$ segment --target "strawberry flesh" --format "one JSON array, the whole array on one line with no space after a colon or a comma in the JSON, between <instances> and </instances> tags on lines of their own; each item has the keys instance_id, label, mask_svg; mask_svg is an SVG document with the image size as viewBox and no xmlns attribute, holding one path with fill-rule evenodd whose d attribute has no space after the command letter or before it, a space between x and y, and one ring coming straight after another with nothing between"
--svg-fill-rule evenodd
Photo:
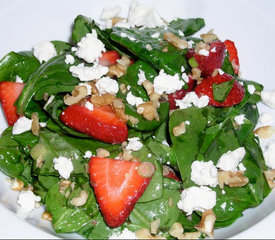
<instances>
[{"instance_id":1,"label":"strawberry flesh","mask_svg":"<svg viewBox=\"0 0 275 240\"><path fill-rule=\"evenodd\" d=\"M121 58L120 57L119 53L116 51L106 51L108 52L103 52L101 57L99 59L99 64L103 66L110 66L116 64L116 61Z\"/></svg>"},{"instance_id":2,"label":"strawberry flesh","mask_svg":"<svg viewBox=\"0 0 275 240\"><path fill-rule=\"evenodd\" d=\"M210 43L208 44L210 45L209 56L200 55L196 53L194 48L188 50L186 54L187 59L194 57L196 61L198 64L198 68L202 71L200 75L204 77L211 76L214 70L217 69L221 68L225 57L225 52L226 48L224 42L218 40Z\"/></svg>"},{"instance_id":3,"label":"strawberry flesh","mask_svg":"<svg viewBox=\"0 0 275 240\"><path fill-rule=\"evenodd\" d=\"M118 118L109 106L95 107L93 111L91 111L84 106L75 104L70 106L69 106L62 112L60 116L60 120L66 125L77 131L81 132L90 136L98 140L108 143L121 143L127 140L128 134L128 130L126 125L123 121Z\"/></svg>"},{"instance_id":4,"label":"strawberry flesh","mask_svg":"<svg viewBox=\"0 0 275 240\"><path fill-rule=\"evenodd\" d=\"M90 182L92 186L103 217L108 226L114 228L123 224L130 214L138 200L146 189L150 182L152 177L143 177L138 174L138 167L142 162L136 162L96 157L92 157L89 163Z\"/></svg>"},{"instance_id":5,"label":"strawberry flesh","mask_svg":"<svg viewBox=\"0 0 275 240\"><path fill-rule=\"evenodd\" d=\"M239 63L238 53L236 48L234 42L230 40L225 40L224 42L227 50L229 54L229 59L231 63L234 70L234 73L237 74L238 74L240 66Z\"/></svg>"},{"instance_id":6,"label":"strawberry flesh","mask_svg":"<svg viewBox=\"0 0 275 240\"><path fill-rule=\"evenodd\" d=\"M16 105L15 107L14 104L20 95L24 87L24 83L20 83L5 81L0 83L0 99L5 116L9 126L13 126L16 121L18 120L19 116L16 111L17 111Z\"/></svg>"},{"instance_id":7,"label":"strawberry flesh","mask_svg":"<svg viewBox=\"0 0 275 240\"><path fill-rule=\"evenodd\" d=\"M198 96L207 95L209 98L209 105L217 107L229 107L237 104L241 102L244 96L245 92L245 90L243 86L236 80L234 81L233 86L231 90L226 98L223 102L219 102L214 99L213 90L213 84L217 84L232 80L234 77L228 74L225 73L221 75L219 73L215 76L210 77L203 79L203 80L195 89L195 91Z\"/></svg>"}]
</instances>

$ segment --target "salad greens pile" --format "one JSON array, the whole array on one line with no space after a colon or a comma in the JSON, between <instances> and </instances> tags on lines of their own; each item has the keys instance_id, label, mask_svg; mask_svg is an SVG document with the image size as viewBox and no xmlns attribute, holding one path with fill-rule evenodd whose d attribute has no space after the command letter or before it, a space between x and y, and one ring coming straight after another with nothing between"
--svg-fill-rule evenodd
<instances>
[{"instance_id":1,"label":"salad greens pile","mask_svg":"<svg viewBox=\"0 0 275 240\"><path fill-rule=\"evenodd\" d=\"M76 65L85 61L75 56L72 48L87 34L95 30L100 40L104 43L107 50L115 50L121 55L126 55L135 61L127 70L125 75L117 79L118 83L130 86L133 94L146 102L150 100L143 86L138 84L138 75L140 70L144 71L147 80L152 82L162 68L169 75L181 74L181 69L183 65L187 74L193 69L185 56L187 49L180 50L163 40L151 37L155 33L163 34L168 31L180 37L179 30L184 33L186 40L191 40L195 43L202 40L191 36L205 26L204 20L200 18L192 19L177 19L169 23L167 27L145 28L127 28L115 27L111 29L100 29L96 22L80 15L75 19L70 43L52 40L58 55L41 64L34 56L32 52L10 52L0 61L0 81L15 81L16 76L20 76L26 84L16 104L18 113L30 118L33 113L37 113L40 122L46 122L46 126L41 129L37 137L29 131L16 135L12 135L12 127L7 128L2 134L0 140L0 170L9 177L23 181L26 186L31 185L35 194L41 197L41 201L52 216L52 226L57 233L77 233L88 239L105 239L125 228L134 231L144 228L150 229L151 222L160 218L159 231L163 237L172 238L169 234L170 227L177 221L183 225L185 232L192 232L201 219L201 213L196 211L189 217L177 207L182 189L197 186L191 179L191 165L195 160L206 161L212 160L215 165L223 153L244 147L247 152L242 162L246 169L244 176L249 179L249 183L242 187L224 187L224 191L218 186L210 189L216 192L217 202L213 210L216 215L215 228L226 227L241 217L244 210L259 205L271 191L262 172L267 170L258 138L252 133L260 115L256 105L261 99L259 95L248 93L247 86L253 84L257 92L263 91L263 86L258 83L241 79L235 74L227 53L222 68L224 72L229 74L242 83L246 91L243 100L235 106L221 108L209 106L198 108L194 106L169 112L169 101L162 101L158 110L159 120L147 120L137 112L137 108L126 101L126 96L120 89L116 96L122 99L125 106L125 113L139 120L135 124L128 120L129 137L139 137L144 146L140 150L132 153L142 161L150 161L155 165L156 171L146 190L135 206L128 219L121 227L113 229L106 225L99 209L87 171L88 158L84 156L87 151L94 153L99 147L108 150L113 158L117 157L122 150L121 145L101 142L68 127L58 117L66 107L63 98L81 82L69 72L70 65L65 63L66 53L74 56ZM54 169L53 159L62 156L72 159L73 167L69 180L74 183L74 187L69 187L60 192L60 177L58 171ZM71 200L80 194L83 189L88 193L88 200L83 206L77 207L71 204ZM174 169L182 181L178 181L163 176L163 165L168 165ZM172 130L183 121L191 122L186 127L186 133L176 137ZM235 125L234 117L245 113L245 122L241 125ZM54 99L46 105L45 92L49 96L54 95ZM148 51L148 43L153 47ZM43 165L38 164L43 158ZM131 38L138 40L132 42Z\"/></svg>"}]
</instances>

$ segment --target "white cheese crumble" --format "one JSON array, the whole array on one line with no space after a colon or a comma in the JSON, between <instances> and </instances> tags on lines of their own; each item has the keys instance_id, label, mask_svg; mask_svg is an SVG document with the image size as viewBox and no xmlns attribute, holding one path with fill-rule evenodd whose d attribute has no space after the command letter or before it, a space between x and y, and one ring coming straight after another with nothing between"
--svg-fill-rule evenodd
<instances>
[{"instance_id":1,"label":"white cheese crumble","mask_svg":"<svg viewBox=\"0 0 275 240\"><path fill-rule=\"evenodd\" d=\"M98 58L102 56L102 52L105 52L106 50L104 44L97 38L97 34L95 30L93 28L92 33L87 33L86 36L81 39L77 44L79 48L78 49L76 52L76 55L80 58L84 59L86 62L91 63L97 60L98 60Z\"/></svg>"},{"instance_id":2,"label":"white cheese crumble","mask_svg":"<svg viewBox=\"0 0 275 240\"><path fill-rule=\"evenodd\" d=\"M212 209L216 204L216 192L207 187L202 186L200 187L191 187L186 189L182 191L181 196L181 198L177 204L178 208L182 210L188 214L186 215L191 215L193 211L199 211L203 212L206 210Z\"/></svg>"},{"instance_id":3,"label":"white cheese crumble","mask_svg":"<svg viewBox=\"0 0 275 240\"><path fill-rule=\"evenodd\" d=\"M184 81L184 82L188 83L189 82L189 78L187 74L183 72L181 76Z\"/></svg>"},{"instance_id":4,"label":"white cheese crumble","mask_svg":"<svg viewBox=\"0 0 275 240\"><path fill-rule=\"evenodd\" d=\"M150 153L148 153L147 157L150 158L152 157L152 154Z\"/></svg>"},{"instance_id":5,"label":"white cheese crumble","mask_svg":"<svg viewBox=\"0 0 275 240\"><path fill-rule=\"evenodd\" d=\"M141 4L137 1L132 1L130 5L130 7L128 17L128 21L131 27L140 26L145 26L149 28L152 28L165 25L165 24L161 17L154 9Z\"/></svg>"},{"instance_id":6,"label":"white cheese crumble","mask_svg":"<svg viewBox=\"0 0 275 240\"><path fill-rule=\"evenodd\" d=\"M164 145L169 147L170 146L166 140L163 140L161 143Z\"/></svg>"},{"instance_id":7,"label":"white cheese crumble","mask_svg":"<svg viewBox=\"0 0 275 240\"><path fill-rule=\"evenodd\" d=\"M175 100L176 104L177 107L178 105L180 109L184 109L188 108L192 106L192 104L197 107L200 108L202 108L208 105L209 101L209 97L205 95L204 95L199 98L195 92L188 92L183 99L177 100L177 99Z\"/></svg>"},{"instance_id":8,"label":"white cheese crumble","mask_svg":"<svg viewBox=\"0 0 275 240\"><path fill-rule=\"evenodd\" d=\"M111 239L138 239L135 233L131 231L126 228L125 227L121 233L114 233L108 238Z\"/></svg>"},{"instance_id":9,"label":"white cheese crumble","mask_svg":"<svg viewBox=\"0 0 275 240\"><path fill-rule=\"evenodd\" d=\"M265 90L267 91L262 91L261 94L262 102L271 108L275 108L275 90L269 91Z\"/></svg>"},{"instance_id":10,"label":"white cheese crumble","mask_svg":"<svg viewBox=\"0 0 275 240\"><path fill-rule=\"evenodd\" d=\"M265 148L263 153L266 165L268 167L272 169L275 169L275 157L274 159L275 153L275 141L271 141L266 147L267 148Z\"/></svg>"},{"instance_id":11,"label":"white cheese crumble","mask_svg":"<svg viewBox=\"0 0 275 240\"><path fill-rule=\"evenodd\" d=\"M186 43L188 43L188 48L192 48L194 43L194 41L192 40L190 40Z\"/></svg>"},{"instance_id":12,"label":"white cheese crumble","mask_svg":"<svg viewBox=\"0 0 275 240\"><path fill-rule=\"evenodd\" d=\"M273 120L272 116L269 114L264 112L264 113L261 114L259 118L259 123L263 124L267 124L268 125L272 124Z\"/></svg>"},{"instance_id":13,"label":"white cheese crumble","mask_svg":"<svg viewBox=\"0 0 275 240\"><path fill-rule=\"evenodd\" d=\"M72 47L71 50L73 52L75 52L79 49L76 47Z\"/></svg>"},{"instance_id":14,"label":"white cheese crumble","mask_svg":"<svg viewBox=\"0 0 275 240\"><path fill-rule=\"evenodd\" d=\"M73 165L71 159L66 157L61 156L57 158L55 158L53 159L54 167L54 169L58 171L60 176L64 178L65 179L67 179L71 176L70 175L74 168L73 169Z\"/></svg>"},{"instance_id":15,"label":"white cheese crumble","mask_svg":"<svg viewBox=\"0 0 275 240\"><path fill-rule=\"evenodd\" d=\"M166 74L162 69L159 73L159 75L154 78L154 84L153 82L155 92L161 95L161 94L165 93L169 94L181 89L183 87L184 83L185 82L181 81L178 74L175 74L174 76Z\"/></svg>"},{"instance_id":16,"label":"white cheese crumble","mask_svg":"<svg viewBox=\"0 0 275 240\"><path fill-rule=\"evenodd\" d=\"M205 56L209 56L209 51L205 49L200 49L198 53L200 55Z\"/></svg>"},{"instance_id":17,"label":"white cheese crumble","mask_svg":"<svg viewBox=\"0 0 275 240\"><path fill-rule=\"evenodd\" d=\"M57 53L54 44L49 41L45 41L40 43L39 43L34 46L33 47L33 51L34 55L39 61L41 64L44 60L46 62L53 57L57 56Z\"/></svg>"},{"instance_id":18,"label":"white cheese crumble","mask_svg":"<svg viewBox=\"0 0 275 240\"><path fill-rule=\"evenodd\" d=\"M244 124L244 120L246 119L244 114L239 114L241 115L236 115L238 116L234 117L234 121L239 125L240 125Z\"/></svg>"},{"instance_id":19,"label":"white cheese crumble","mask_svg":"<svg viewBox=\"0 0 275 240\"><path fill-rule=\"evenodd\" d=\"M119 90L119 86L116 80L112 79L109 77L104 77L100 79L95 84L99 92L99 94L106 94L104 93L116 94Z\"/></svg>"},{"instance_id":20,"label":"white cheese crumble","mask_svg":"<svg viewBox=\"0 0 275 240\"><path fill-rule=\"evenodd\" d=\"M240 162L242 161L246 154L245 148L243 147L239 147L233 151L229 151L223 154L218 161L217 165L216 166L222 170L227 171L237 171L237 167Z\"/></svg>"},{"instance_id":21,"label":"white cheese crumble","mask_svg":"<svg viewBox=\"0 0 275 240\"><path fill-rule=\"evenodd\" d=\"M179 36L184 37L185 36L183 32L180 30L178 30L178 32Z\"/></svg>"},{"instance_id":22,"label":"white cheese crumble","mask_svg":"<svg viewBox=\"0 0 275 240\"><path fill-rule=\"evenodd\" d=\"M138 105L144 103L143 99L141 97L137 97L132 94L132 92L128 92L127 97L126 95L126 100L130 105L135 106L137 107Z\"/></svg>"},{"instance_id":23,"label":"white cheese crumble","mask_svg":"<svg viewBox=\"0 0 275 240\"><path fill-rule=\"evenodd\" d=\"M225 210L227 203L225 202L221 204L221 208L224 210Z\"/></svg>"},{"instance_id":24,"label":"white cheese crumble","mask_svg":"<svg viewBox=\"0 0 275 240\"><path fill-rule=\"evenodd\" d=\"M16 79L16 81L14 82L19 83L23 83L23 81L17 74Z\"/></svg>"},{"instance_id":25,"label":"white cheese crumble","mask_svg":"<svg viewBox=\"0 0 275 240\"><path fill-rule=\"evenodd\" d=\"M254 93L256 89L254 85L250 84L246 87L248 88L248 92L251 94L255 94Z\"/></svg>"},{"instance_id":26,"label":"white cheese crumble","mask_svg":"<svg viewBox=\"0 0 275 240\"><path fill-rule=\"evenodd\" d=\"M70 65L74 64L75 60L73 56L70 54L66 54L65 63L68 64L72 64Z\"/></svg>"},{"instance_id":27,"label":"white cheese crumble","mask_svg":"<svg viewBox=\"0 0 275 240\"><path fill-rule=\"evenodd\" d=\"M21 117L15 122L13 127L12 132L13 135L17 135L27 131L31 130L32 120L27 118L24 116Z\"/></svg>"},{"instance_id":28,"label":"white cheese crumble","mask_svg":"<svg viewBox=\"0 0 275 240\"><path fill-rule=\"evenodd\" d=\"M239 171L241 171L245 172L246 171L246 167L242 164L244 163L239 163L238 168Z\"/></svg>"},{"instance_id":29,"label":"white cheese crumble","mask_svg":"<svg viewBox=\"0 0 275 240\"><path fill-rule=\"evenodd\" d=\"M186 120L185 123L185 125L190 125L190 121Z\"/></svg>"},{"instance_id":30,"label":"white cheese crumble","mask_svg":"<svg viewBox=\"0 0 275 240\"><path fill-rule=\"evenodd\" d=\"M218 71L219 75L223 75L224 73L224 71L223 70L219 68Z\"/></svg>"},{"instance_id":31,"label":"white cheese crumble","mask_svg":"<svg viewBox=\"0 0 275 240\"><path fill-rule=\"evenodd\" d=\"M216 52L216 47L214 47L209 51L212 52Z\"/></svg>"},{"instance_id":32,"label":"white cheese crumble","mask_svg":"<svg viewBox=\"0 0 275 240\"><path fill-rule=\"evenodd\" d=\"M85 152L84 158L91 158L93 156L92 152L88 150L88 151Z\"/></svg>"},{"instance_id":33,"label":"white cheese crumble","mask_svg":"<svg viewBox=\"0 0 275 240\"><path fill-rule=\"evenodd\" d=\"M87 101L84 106L85 106L85 109L86 107L89 111L93 111L94 110L94 106L91 102Z\"/></svg>"},{"instance_id":34,"label":"white cheese crumble","mask_svg":"<svg viewBox=\"0 0 275 240\"><path fill-rule=\"evenodd\" d=\"M100 64L95 63L92 67L86 66L84 66L84 63L81 63L76 66L71 66L69 70L75 78L76 77L80 79L80 81L89 81L101 78L103 76L109 72L108 67L99 65Z\"/></svg>"},{"instance_id":35,"label":"white cheese crumble","mask_svg":"<svg viewBox=\"0 0 275 240\"><path fill-rule=\"evenodd\" d=\"M146 79L145 72L144 71L140 69L138 75L138 80L137 84L139 85L143 85L142 84Z\"/></svg>"},{"instance_id":36,"label":"white cheese crumble","mask_svg":"<svg viewBox=\"0 0 275 240\"><path fill-rule=\"evenodd\" d=\"M43 128L47 126L47 122L40 122L39 124L41 128Z\"/></svg>"},{"instance_id":37,"label":"white cheese crumble","mask_svg":"<svg viewBox=\"0 0 275 240\"><path fill-rule=\"evenodd\" d=\"M118 5L115 6L111 8L107 8L109 7L104 8L101 13L100 20L108 20L118 16L121 11L121 7Z\"/></svg>"},{"instance_id":38,"label":"white cheese crumble","mask_svg":"<svg viewBox=\"0 0 275 240\"><path fill-rule=\"evenodd\" d=\"M17 212L17 215L21 217L22 218L27 218L30 211L34 210L35 208L39 206L38 203L39 201L40 203L41 199L40 197L35 195L32 191L28 190L26 191L21 191L18 197L18 201L17 201L20 207Z\"/></svg>"},{"instance_id":39,"label":"white cheese crumble","mask_svg":"<svg viewBox=\"0 0 275 240\"><path fill-rule=\"evenodd\" d=\"M153 50L152 46L150 44L146 44L146 46L145 46L148 51L149 51Z\"/></svg>"},{"instance_id":40,"label":"white cheese crumble","mask_svg":"<svg viewBox=\"0 0 275 240\"><path fill-rule=\"evenodd\" d=\"M212 161L205 162L201 161L194 161L191 166L191 180L198 185L202 186L204 185L208 185L211 187L216 187L218 183L218 173L217 169L214 165Z\"/></svg>"},{"instance_id":41,"label":"white cheese crumble","mask_svg":"<svg viewBox=\"0 0 275 240\"><path fill-rule=\"evenodd\" d=\"M182 73L185 72L185 67L183 66L181 66L181 71Z\"/></svg>"},{"instance_id":42,"label":"white cheese crumble","mask_svg":"<svg viewBox=\"0 0 275 240\"><path fill-rule=\"evenodd\" d=\"M79 83L79 86L85 86L87 90L87 95L91 95L92 93L92 88L90 84L86 83Z\"/></svg>"},{"instance_id":43,"label":"white cheese crumble","mask_svg":"<svg viewBox=\"0 0 275 240\"><path fill-rule=\"evenodd\" d=\"M136 151L140 150L143 146L143 144L141 143L139 138L138 137L134 137L132 138L128 138L128 146L127 144L126 149L133 150L131 151Z\"/></svg>"},{"instance_id":44,"label":"white cheese crumble","mask_svg":"<svg viewBox=\"0 0 275 240\"><path fill-rule=\"evenodd\" d=\"M160 34L161 33L157 32L153 34L150 36L153 38L159 38Z\"/></svg>"}]
</instances>

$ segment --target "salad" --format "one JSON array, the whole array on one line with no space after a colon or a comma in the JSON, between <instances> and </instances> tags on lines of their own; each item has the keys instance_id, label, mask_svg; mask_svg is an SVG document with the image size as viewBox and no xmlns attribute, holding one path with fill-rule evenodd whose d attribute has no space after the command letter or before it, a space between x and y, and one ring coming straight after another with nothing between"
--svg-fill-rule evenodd
<instances>
[{"instance_id":1,"label":"salad","mask_svg":"<svg viewBox=\"0 0 275 240\"><path fill-rule=\"evenodd\" d=\"M19 215L24 218L39 204L46 206L42 218L51 221L56 233L70 233L75 232L88 239L127 238L187 238L214 237L214 229L228 226L241 216L245 209L259 205L274 186L273 180L275 164L272 160L273 144L268 145L263 154L259 138L269 138L273 132L272 127L268 126L254 130L259 118L256 104L262 100L272 106L272 92L264 91L261 84L243 79L239 75L239 63L237 51L233 41L220 39L212 30L194 37L206 24L202 18L179 19L167 23L153 10L134 1L131 5L127 19L119 17L120 8L104 9L100 18L106 22L103 26L80 14L74 21L71 42L55 41L41 43L34 46L32 51L8 53L0 62L0 99L9 127L2 134L0 140L0 170L11 178L11 188L20 192L18 197Z\"/></svg>"}]
</instances>

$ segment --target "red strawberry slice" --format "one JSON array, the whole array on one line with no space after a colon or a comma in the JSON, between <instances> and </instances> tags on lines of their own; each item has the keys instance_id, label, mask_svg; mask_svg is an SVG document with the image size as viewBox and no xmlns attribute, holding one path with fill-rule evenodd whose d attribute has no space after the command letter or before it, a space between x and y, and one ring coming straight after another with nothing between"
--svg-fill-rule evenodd
<instances>
[{"instance_id":1,"label":"red strawberry slice","mask_svg":"<svg viewBox=\"0 0 275 240\"><path fill-rule=\"evenodd\" d=\"M217 84L232 80L234 77L228 74L224 73L223 75L217 74L216 76L212 77L205 78L195 89L195 91L198 96L207 95L209 98L209 105L215 106L218 107L227 107L235 105L241 102L244 96L245 90L243 86L236 80L234 81L233 86L230 92L226 98L224 102L219 102L214 100L213 89L213 84Z\"/></svg>"},{"instance_id":2,"label":"red strawberry slice","mask_svg":"<svg viewBox=\"0 0 275 240\"><path fill-rule=\"evenodd\" d=\"M126 125L123 121L118 118L109 106L96 107L95 106L93 112L84 106L75 104L68 107L62 112L60 116L60 120L66 125L70 127L75 130L91 136L96 139L108 143L121 143L127 140L128 134L128 130Z\"/></svg>"},{"instance_id":3,"label":"red strawberry slice","mask_svg":"<svg viewBox=\"0 0 275 240\"><path fill-rule=\"evenodd\" d=\"M103 52L101 57L99 59L99 64L105 66L110 66L116 64L116 61L121 58L120 57L119 53L116 51L106 51L108 52Z\"/></svg>"},{"instance_id":4,"label":"red strawberry slice","mask_svg":"<svg viewBox=\"0 0 275 240\"><path fill-rule=\"evenodd\" d=\"M168 95L168 99L170 107L170 110L176 109L177 108L175 100L179 100L183 98L187 93L193 91L196 85L196 83L198 82L190 77L189 76L188 89L182 89Z\"/></svg>"},{"instance_id":5,"label":"red strawberry slice","mask_svg":"<svg viewBox=\"0 0 275 240\"><path fill-rule=\"evenodd\" d=\"M163 165L163 176L169 178L173 179L177 181L181 182L181 181L176 174L174 170L170 167L166 165Z\"/></svg>"},{"instance_id":6,"label":"red strawberry slice","mask_svg":"<svg viewBox=\"0 0 275 240\"><path fill-rule=\"evenodd\" d=\"M231 63L234 70L234 73L237 74L238 74L240 66L239 63L238 53L236 48L234 42L230 40L225 40L224 42L227 50L229 54L229 59Z\"/></svg>"},{"instance_id":7,"label":"red strawberry slice","mask_svg":"<svg viewBox=\"0 0 275 240\"><path fill-rule=\"evenodd\" d=\"M95 195L106 224L110 227L117 227L124 223L127 218L133 209L136 203L146 189L151 180L152 176L154 173L155 169L154 165L148 162L137 162L118 160L96 157L92 157L89 163L90 182L94 190Z\"/></svg>"},{"instance_id":8,"label":"red strawberry slice","mask_svg":"<svg viewBox=\"0 0 275 240\"><path fill-rule=\"evenodd\" d=\"M20 95L24 87L23 83L10 82L6 81L8 82L1 82L0 85L0 99L4 112L7 121L9 125L10 126L14 125L14 124L20 116L16 113L17 108L14 104Z\"/></svg>"},{"instance_id":9,"label":"red strawberry slice","mask_svg":"<svg viewBox=\"0 0 275 240\"><path fill-rule=\"evenodd\" d=\"M204 77L211 76L214 70L217 69L221 68L225 57L225 52L226 48L224 43L221 41L217 40L210 43L209 42L210 45L209 56L200 55L196 53L194 48L188 50L187 54L186 52L186 57L189 59L193 57L194 57L196 61L198 64L198 68L202 71L201 75Z\"/></svg>"}]
</instances>

